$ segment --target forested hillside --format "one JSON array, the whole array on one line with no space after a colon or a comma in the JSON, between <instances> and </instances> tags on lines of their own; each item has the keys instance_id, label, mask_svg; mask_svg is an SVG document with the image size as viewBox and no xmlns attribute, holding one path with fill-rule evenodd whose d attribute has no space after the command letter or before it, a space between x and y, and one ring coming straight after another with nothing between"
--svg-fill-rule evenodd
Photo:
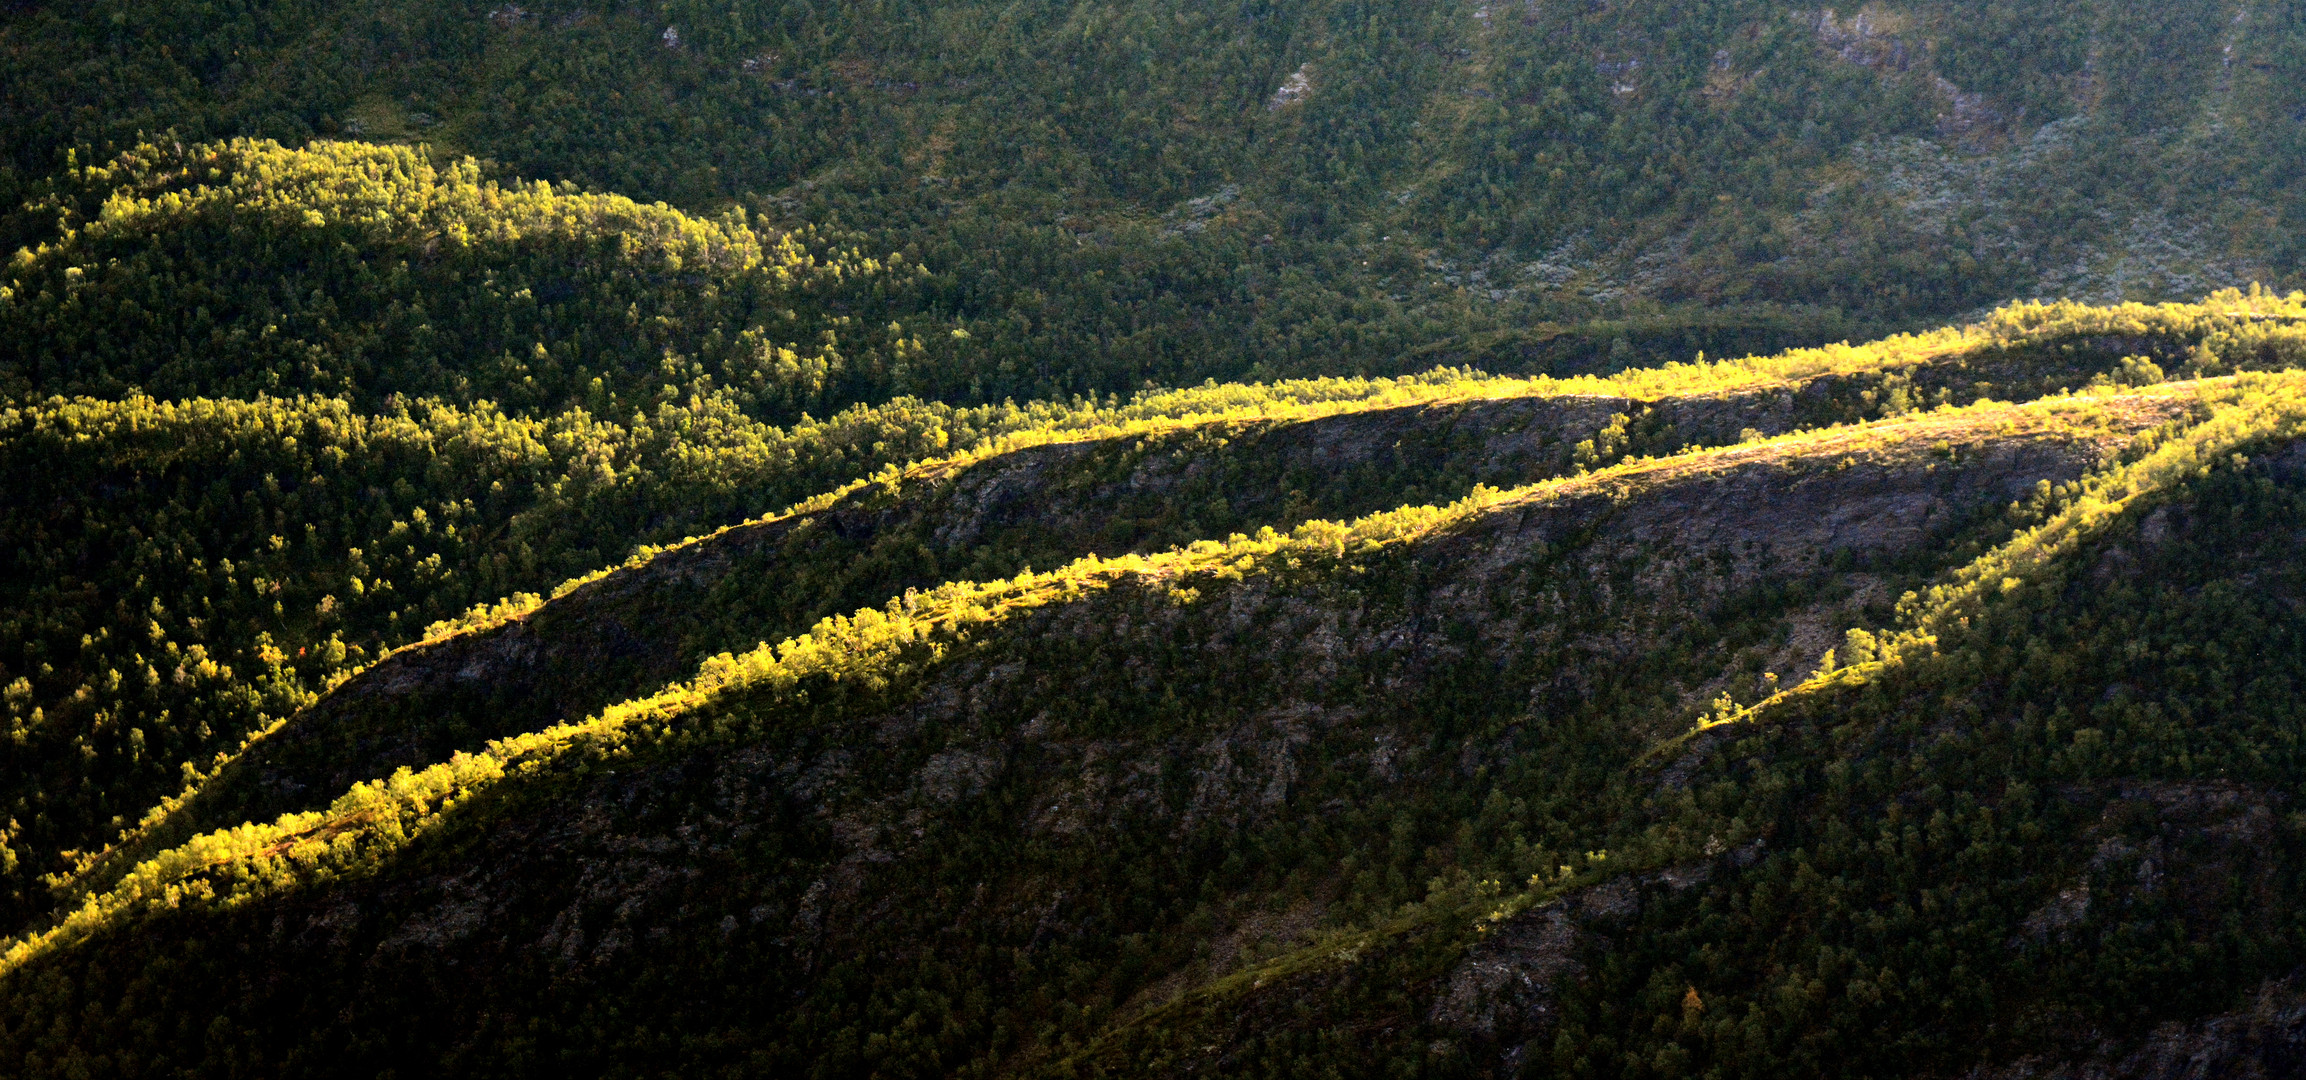
<instances>
[{"instance_id":1,"label":"forested hillside","mask_svg":"<svg viewBox=\"0 0 2306 1080\"><path fill-rule=\"evenodd\" d=\"M879 536L879 525L839 525L815 569L781 544L750 557L791 586L664 609L677 620L642 667L662 683L710 653L803 630L816 619L950 579L1001 576L1095 552L1116 554L1463 494L1479 483L1502 487L1646 453L2086 384L2292 365L2306 345L2306 314L2295 299L2230 294L2198 308L2018 307L1973 328L1755 359L1565 380L1484 378L1443 372L1405 381L1330 380L1146 394L1130 405L963 409L899 401L786 428L760 423L723 392L664 400L620 423L576 409L534 418L436 403L369 416L351 399L53 401L0 415L16 500L5 611L11 735L10 923L20 926L89 859L211 772L248 738L306 707L338 679L469 607L552 587L633 552L744 519L902 462L945 458L848 497L871 505L954 481L1004 467L1037 444L1093 440L1009 486L1007 514L955 509ZM618 617L610 657L592 656L587 671L526 676L532 697L490 677L485 703L408 702L398 707L497 737L570 718L655 686L628 680L557 700L630 663L634 617ZM329 736L335 778L350 784L373 762ZM1379 425L1314 458L1286 447Z\"/></svg>"},{"instance_id":2,"label":"forested hillside","mask_svg":"<svg viewBox=\"0 0 2306 1080\"><path fill-rule=\"evenodd\" d=\"M2209 886L2237 869L2218 836L2284 836L2278 792L2297 673L2232 665L2296 652L2289 570L2262 545L2292 534L2299 391L2286 373L2306 347L2306 297L2226 292L2197 307L2016 306L1962 330L1600 378L1339 380L1147 394L1125 407L853 410L828 426L769 428L725 403L718 429L660 405L658 445L576 411L539 422L439 405L369 419L344 400L62 402L18 414L14 439L61 507L91 481L121 485L112 520L76 518L80 574L17 603L40 664L84 624L75 666L11 689L23 804L12 837L19 934L0 974L6 1054L30 1069L328 1071L348 1053L414 1070L695 1069L860 1074L1341 1070L1640 1075L1699 1060L1730 1074L1994 1063L2226 1008L2294 964L2287 922L2233 921L2291 909L2279 847L2247 893ZM2102 815L2162 834L2151 871L2205 883L2122 901L2166 914L2094 930L2083 864ZM561 566L685 526L660 508L740 507L883 460L874 478L545 589ZM1863 933L1816 927L1801 875L1814 857L1884 876ZM1780 1008L1786 950L1833 955L1854 1003ZM1912 853L1850 851L1849 806L1901 820L1909 803L1937 814ZM195 487L184 447L214 443L213 459L274 477L235 501L230 472ZM1866 781L1871 740L1955 742ZM1930 1004L1893 1044L1866 1042L1891 999ZM411 501L412 476L520 498ZM419 620L530 581L535 590L420 629ZM2190 589L2138 568L2157 558L2217 575ZM2126 674L2155 633L2166 642L2170 674ZM1974 750L1965 715L2020 724ZM1608 945L1626 919L1645 919L1642 951ZM1934 945L1956 900L1976 927ZM138 1034L198 1022L199 1040Z\"/></svg>"},{"instance_id":3,"label":"forested hillside","mask_svg":"<svg viewBox=\"0 0 2306 1080\"><path fill-rule=\"evenodd\" d=\"M342 1056L481 1071L648 1067L668 1055L702 1069L824 1072L1298 1071L1486 1073L1540 1060L1561 1074L1647 1075L1651 1062L1704 1062L1729 1074L1992 1063L2108 1023L2144 1025L2225 1005L2296 963L2286 822L2277 806L2297 688L2293 568L2262 546L2297 533L2295 442L2306 419L2295 377L2245 376L2015 405L1987 403L1653 459L1431 506L913 592L777 644L707 659L690 682L359 786L321 808L204 835L150 859L9 955L10 1016L56 1018L10 1029L18 1059L76 1066L318 1068ZM197 1047L131 1034L214 1015ZM2144 842L2153 875L2101 867ZM2151 575L2169 557L2205 580ZM1789 974L1766 957L1819 956ZM1949 940L1940 912L1969 912Z\"/></svg>"},{"instance_id":4,"label":"forested hillside","mask_svg":"<svg viewBox=\"0 0 2306 1080\"><path fill-rule=\"evenodd\" d=\"M2291 1076L2306 1057L2306 579L2306 10L2237 0L1924 0L1846 10L1612 0L1033 3L347 0L18 0L0 9L0 1077L438 1076L1924 1078Z\"/></svg>"},{"instance_id":5,"label":"forested hillside","mask_svg":"<svg viewBox=\"0 0 2306 1080\"><path fill-rule=\"evenodd\" d=\"M1575 3L918 3L601 6L564 3L102 0L81 7L23 4L0 21L12 78L0 98L0 157L17 192L82 208L76 222L42 209L15 217L7 242L38 243L93 216L67 165L96 166L159 136L188 145L233 137L419 143L510 182L546 181L800 231L931 272L903 298L912 318L966 323L991 373L945 387L981 400L1114 392L1204 378L1418 370L1439 360L1496 370L1753 351L1941 322L2022 295L2179 300L2250 280L2297 284L2306 23L2291 6L2195 0L2162 3L1942 0L1824 11L1728 0L1697 4Z\"/></svg>"}]
</instances>

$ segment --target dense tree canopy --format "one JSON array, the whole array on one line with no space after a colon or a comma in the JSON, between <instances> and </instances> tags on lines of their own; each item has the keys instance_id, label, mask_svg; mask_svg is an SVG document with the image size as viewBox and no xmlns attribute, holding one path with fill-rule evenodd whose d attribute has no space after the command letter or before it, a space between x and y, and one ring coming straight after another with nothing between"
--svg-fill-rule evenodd
<instances>
[{"instance_id":1,"label":"dense tree canopy","mask_svg":"<svg viewBox=\"0 0 2306 1080\"><path fill-rule=\"evenodd\" d=\"M572 1074L1758 1077L1932 1075L2113 1052L2146 1031L2285 995L2301 951L2299 540L2306 285L2306 13L2284 6L1949 0L1804 11L1759 4L802 0L614 6L445 0L97 0L0 10L0 1073L19 1075Z\"/></svg>"}]
</instances>

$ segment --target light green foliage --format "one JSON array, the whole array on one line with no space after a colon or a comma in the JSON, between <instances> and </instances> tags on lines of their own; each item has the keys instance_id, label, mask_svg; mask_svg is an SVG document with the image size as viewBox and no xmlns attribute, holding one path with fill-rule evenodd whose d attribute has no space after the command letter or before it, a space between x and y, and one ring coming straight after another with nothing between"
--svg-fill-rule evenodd
<instances>
[{"instance_id":1,"label":"light green foliage","mask_svg":"<svg viewBox=\"0 0 2306 1080\"><path fill-rule=\"evenodd\" d=\"M102 165L74 169L25 212L55 219L54 238L16 252L0 291L0 391L14 396L142 390L162 397L330 394L372 409L397 395L492 403L519 414L582 406L611 417L694 396L723 396L752 414L780 420L886 393L891 367L930 359L929 344L953 340L933 325L911 335L881 317L880 295L917 279L921 269L826 247L810 232L761 234L737 211L710 221L617 196L485 179L473 160L439 160L417 148L326 142L300 150L242 140L198 147L141 145ZM859 314L829 315L828 303Z\"/></svg>"},{"instance_id":2,"label":"light green foliage","mask_svg":"<svg viewBox=\"0 0 2306 1080\"><path fill-rule=\"evenodd\" d=\"M2249 446L2281 446L2306 434L2306 385L2290 374L2244 376L2203 396L2212 413L2207 419L2139 440L2131 450L2135 460L2054 490L2037 510L2048 518L1955 573L1950 580L1900 604L1907 627L1876 642L1852 632L1852 674L1864 669L1857 655L1868 650L1879 663L1902 663L1909 652L1934 653L1941 634L1981 616L1988 601L2050 578L2049 570L2070 560L2101 531L2140 505L2202 478Z\"/></svg>"}]
</instances>

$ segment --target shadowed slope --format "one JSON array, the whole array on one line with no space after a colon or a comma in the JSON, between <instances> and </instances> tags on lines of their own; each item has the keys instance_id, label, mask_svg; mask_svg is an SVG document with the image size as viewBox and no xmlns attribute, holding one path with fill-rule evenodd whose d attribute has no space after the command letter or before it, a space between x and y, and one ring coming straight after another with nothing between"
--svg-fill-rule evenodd
<instances>
[{"instance_id":1,"label":"shadowed slope","mask_svg":"<svg viewBox=\"0 0 2306 1080\"><path fill-rule=\"evenodd\" d=\"M679 679L705 656L799 633L815 620L949 580L991 580L1078 557L1153 551L1201 538L1370 513L1395 505L1454 499L1478 484L1511 486L1576 468L1580 433L1602 430L1613 415L1637 414L1613 451L1585 450L1619 455L1660 443L1733 443L1741 433L1783 432L1801 418L1841 415L1879 384L1870 379L1826 378L1745 392L1642 403L1616 397L1514 397L1348 413L1299 422L1230 422L1118 439L1039 446L963 463L933 465L858 489L824 506L729 529L579 586L528 614L483 630L403 651L349 682L251 749L199 794L195 812L202 828L316 807L358 780L425 764L502 737L577 718Z\"/></svg>"},{"instance_id":2,"label":"shadowed slope","mask_svg":"<svg viewBox=\"0 0 2306 1080\"><path fill-rule=\"evenodd\" d=\"M39 974L86 948L159 959L179 931L255 947L239 970L298 974L267 989L240 979L231 1013L298 1057L378 1052L414 1068L447 1052L521 1071L493 1018L508 1008L612 1061L660 1054L758 1069L854 1059L840 1032L896 1022L877 1001L943 987L945 1026L907 1045L918 1069L1039 1056L1096 1015L1032 1013L1037 993L1092 994L1114 1007L1165 974L1195 981L1213 972L1195 951L1254 903L1298 902L1330 922L1389 910L1450 864L1546 868L1607 828L1606 780L1717 688L1751 694L1747 660L1798 671L1810 641L1882 592L1918 582L2004 505L2042 482L2074 479L2133 434L2192 408L2189 387L2127 398L1974 408L1653 461L1355 526L1305 525L1293 539L1248 540L994 585L981 602L944 588L919 600L924 626L990 602L880 674L753 683L756 659L720 661L717 690L612 715L681 736L596 757L539 758L462 796L403 853L392 855L375 808L298 827L258 861L369 851L386 861L330 886L219 884L236 914L185 912L14 965L10 985L101 996L99 986ZM577 1016L605 994L652 1020L595 1034ZM855 625L915 618L904 603ZM1345 880L1325 872L1343 858L1369 868ZM1058 1026L1019 1040L1020 1023Z\"/></svg>"}]
</instances>

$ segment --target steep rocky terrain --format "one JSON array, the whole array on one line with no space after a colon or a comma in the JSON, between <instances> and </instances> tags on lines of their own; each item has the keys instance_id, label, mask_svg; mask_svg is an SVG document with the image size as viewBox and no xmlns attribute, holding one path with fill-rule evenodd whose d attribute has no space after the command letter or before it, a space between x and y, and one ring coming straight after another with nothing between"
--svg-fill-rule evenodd
<instances>
[{"instance_id":1,"label":"steep rocky terrain","mask_svg":"<svg viewBox=\"0 0 2306 1080\"><path fill-rule=\"evenodd\" d=\"M1628 974L1605 962L1612 941L1689 934L1691 904L1774 871L1816 821L1782 801L1783 826L1711 806L1724 774L1828 753L1752 750L1709 731L1660 774L1653 749L1705 715L1740 726L1738 701L1783 711L1843 627L1881 623L1892 598L2000 547L2048 490L2073 488L2253 391L2178 383L2146 393L1964 408L1659 458L1471 499L1454 509L1188 548L893 602L885 619L927 618L928 635L857 675L723 676L603 721L665 731L591 752L549 750L418 822L406 842L376 833L376 810L330 812L246 857L277 869L218 878L220 906L161 910L16 959L17 1001L77 1026L11 1032L25 1058L116 1039L135 1015L190 1015L189 983L141 974L233 955L219 1037L252 1067L303 1070L350 1053L408 1068L533 1071L558 1060L642 1071L668 1053L703 1070L1243 1071L1306 1055L1339 1063L1344 1031L1369 1032L1377 1063L1490 1073L1558 1057L1562 1017L1590 1029ZM2092 810L2108 866L2141 850L2109 838L2159 814L2175 830L2152 851L2273 835L2279 805L2142 780L2044 793ZM425 650L493 649L615 594L615 574L539 608L535 628L482 630L389 662L338 709L458 676ZM2035 874L1996 943L2090 925L2052 876ZM620 572L627 582L678 583L739 530ZM961 480L929 503L981 514L986 489ZM222 1061L214 1043L186 1057L146 1040L150 1061ZM2189 527L2166 513L2140 530L2173 544Z\"/></svg>"},{"instance_id":2,"label":"steep rocky terrain","mask_svg":"<svg viewBox=\"0 0 2306 1080\"><path fill-rule=\"evenodd\" d=\"M1121 555L1322 518L1345 519L1419 501L1451 501L1480 484L1503 488L1579 469L1577 436L1615 430L1622 436L1613 450L1592 449L1582 466L1642 449L1718 445L1859 413L1885 383L1879 376L1813 378L1741 391L1653 401L1593 396L1521 396L1343 413L1311 420L1196 424L1148 435L1030 447L980 460L928 465L850 492L827 505L726 529L582 585L507 623L399 652L338 688L232 763L173 824L112 857L112 865L168 836L320 806L353 783L585 715L678 681L707 656L803 633L813 622L950 580L990 580L1085 555ZM1957 383L1965 399L2040 381L2039 362L1942 362L1890 375L1888 380L1922 396ZM2121 352L2093 342L2094 355Z\"/></svg>"},{"instance_id":3,"label":"steep rocky terrain","mask_svg":"<svg viewBox=\"0 0 2306 1080\"><path fill-rule=\"evenodd\" d=\"M1088 1077L1707 1080L2306 1077L2306 291L2306 6L2256 0L1883 0L1846 8L1619 0L849 0L490 0L0 1L0 1077Z\"/></svg>"}]
</instances>

